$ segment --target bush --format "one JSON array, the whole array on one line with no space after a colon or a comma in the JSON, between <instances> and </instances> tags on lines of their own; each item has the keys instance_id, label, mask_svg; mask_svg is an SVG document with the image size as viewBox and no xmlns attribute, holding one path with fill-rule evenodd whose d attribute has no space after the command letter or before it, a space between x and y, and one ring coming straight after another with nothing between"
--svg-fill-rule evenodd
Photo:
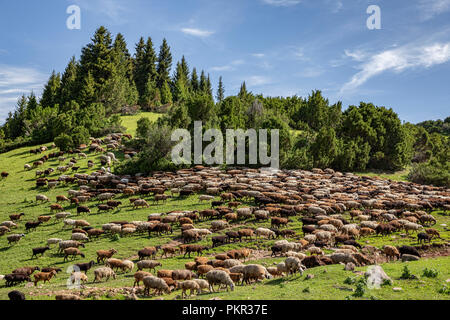
<instances>
[{"instance_id":1,"label":"bush","mask_svg":"<svg viewBox=\"0 0 450 320\"><path fill-rule=\"evenodd\" d=\"M402 274L400 278L401 279L402 279L406 280L415 278L413 274L410 271L408 267L409 266L404 266L403 271L402 269Z\"/></svg>"},{"instance_id":2,"label":"bush","mask_svg":"<svg viewBox=\"0 0 450 320\"><path fill-rule=\"evenodd\" d=\"M414 164L408 176L408 180L415 183L422 184L429 184L439 186L450 187L450 165L442 166L438 165L434 165L430 163L423 163L421 164Z\"/></svg>"},{"instance_id":3,"label":"bush","mask_svg":"<svg viewBox=\"0 0 450 320\"><path fill-rule=\"evenodd\" d=\"M425 268L423 272L423 275L424 277L435 278L438 276L439 272L437 270L433 269L429 268L431 269Z\"/></svg>"},{"instance_id":4,"label":"bush","mask_svg":"<svg viewBox=\"0 0 450 320\"><path fill-rule=\"evenodd\" d=\"M64 133L63 133L56 137L54 141L54 142L57 147L62 151L66 151L70 150L73 144L73 142L72 138L68 135Z\"/></svg>"}]
</instances>

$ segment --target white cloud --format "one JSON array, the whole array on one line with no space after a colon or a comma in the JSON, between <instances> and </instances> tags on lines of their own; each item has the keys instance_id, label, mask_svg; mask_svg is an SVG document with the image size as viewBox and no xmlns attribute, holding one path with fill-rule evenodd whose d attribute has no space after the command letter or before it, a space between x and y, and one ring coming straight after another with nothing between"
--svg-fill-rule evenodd
<instances>
[{"instance_id":1,"label":"white cloud","mask_svg":"<svg viewBox=\"0 0 450 320\"><path fill-rule=\"evenodd\" d=\"M32 68L10 66L8 65L0 65L0 121L3 121L6 117L8 112L13 110L18 98L23 94L29 94L32 90L40 91L48 77L48 76Z\"/></svg>"},{"instance_id":2,"label":"white cloud","mask_svg":"<svg viewBox=\"0 0 450 320\"><path fill-rule=\"evenodd\" d=\"M93 0L89 1L75 0L71 1L80 6L81 8L91 12L95 14L101 14L106 16L112 21L117 24L122 24L127 22L127 19L125 17L127 12L129 12L128 8L119 0Z\"/></svg>"},{"instance_id":3,"label":"white cloud","mask_svg":"<svg viewBox=\"0 0 450 320\"><path fill-rule=\"evenodd\" d=\"M366 53L360 50L351 51L349 50L345 50L345 56L349 57L357 61L362 61L365 59L366 55Z\"/></svg>"},{"instance_id":4,"label":"white cloud","mask_svg":"<svg viewBox=\"0 0 450 320\"><path fill-rule=\"evenodd\" d=\"M272 82L272 81L269 77L263 76L251 76L246 79L246 84L249 86L260 86L268 84Z\"/></svg>"},{"instance_id":5,"label":"white cloud","mask_svg":"<svg viewBox=\"0 0 450 320\"><path fill-rule=\"evenodd\" d=\"M265 57L265 54L263 53L255 53L251 55L258 58L262 58Z\"/></svg>"},{"instance_id":6,"label":"white cloud","mask_svg":"<svg viewBox=\"0 0 450 320\"><path fill-rule=\"evenodd\" d=\"M450 0L420 0L420 2L418 8L421 12L422 13L422 17L424 20L428 20L436 16L446 12L450 11Z\"/></svg>"},{"instance_id":7,"label":"white cloud","mask_svg":"<svg viewBox=\"0 0 450 320\"><path fill-rule=\"evenodd\" d=\"M262 0L264 3L269 5L276 6L282 6L284 7L293 6L298 4L302 1L300 0Z\"/></svg>"},{"instance_id":8,"label":"white cloud","mask_svg":"<svg viewBox=\"0 0 450 320\"><path fill-rule=\"evenodd\" d=\"M366 62L359 66L360 72L354 75L351 80L342 87L341 92L350 91L357 88L366 82L371 78L387 71L393 71L399 73L412 68L428 68L436 65L445 63L450 60L450 42L446 43L437 43L429 45L419 46L412 44L381 52L368 57Z\"/></svg>"},{"instance_id":9,"label":"white cloud","mask_svg":"<svg viewBox=\"0 0 450 320\"><path fill-rule=\"evenodd\" d=\"M211 35L215 33L213 31L203 30L195 28L182 28L181 31L186 34L202 38L211 36Z\"/></svg>"},{"instance_id":10,"label":"white cloud","mask_svg":"<svg viewBox=\"0 0 450 320\"><path fill-rule=\"evenodd\" d=\"M242 65L246 62L244 60L240 59L236 60L235 60L226 65L222 66L217 66L209 68L209 70L215 72L228 71L232 71L236 69L235 67L241 65Z\"/></svg>"}]
</instances>

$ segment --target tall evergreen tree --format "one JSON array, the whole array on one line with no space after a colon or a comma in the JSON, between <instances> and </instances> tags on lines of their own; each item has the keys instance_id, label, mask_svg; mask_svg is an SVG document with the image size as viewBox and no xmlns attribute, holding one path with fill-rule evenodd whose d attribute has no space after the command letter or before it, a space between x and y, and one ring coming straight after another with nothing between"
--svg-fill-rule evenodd
<instances>
[{"instance_id":1,"label":"tall evergreen tree","mask_svg":"<svg viewBox=\"0 0 450 320\"><path fill-rule=\"evenodd\" d=\"M158 73L157 87L161 89L163 88L165 82L168 83L170 82L170 72L172 64L172 56L166 39L163 39L163 43L160 47L158 58L157 75Z\"/></svg>"},{"instance_id":2,"label":"tall evergreen tree","mask_svg":"<svg viewBox=\"0 0 450 320\"><path fill-rule=\"evenodd\" d=\"M145 107L150 106L149 104L153 99L156 94L154 91L156 88L157 75L156 70L156 63L157 59L152 40L149 36L147 40L144 44L144 40L142 37L136 47L136 52L134 70L134 77L137 90L139 93L139 104Z\"/></svg>"},{"instance_id":3,"label":"tall evergreen tree","mask_svg":"<svg viewBox=\"0 0 450 320\"><path fill-rule=\"evenodd\" d=\"M54 107L55 104L59 104L60 98L60 91L61 81L60 74L53 71L47 83L44 88L42 96L40 102L41 106L46 107Z\"/></svg>"},{"instance_id":4,"label":"tall evergreen tree","mask_svg":"<svg viewBox=\"0 0 450 320\"><path fill-rule=\"evenodd\" d=\"M238 97L241 99L244 99L248 94L245 81L241 84L239 95L238 93Z\"/></svg>"},{"instance_id":5,"label":"tall evergreen tree","mask_svg":"<svg viewBox=\"0 0 450 320\"><path fill-rule=\"evenodd\" d=\"M219 82L217 92L216 98L219 103L223 101L224 99L224 95L225 91L222 79L222 76L219 77Z\"/></svg>"},{"instance_id":6,"label":"tall evergreen tree","mask_svg":"<svg viewBox=\"0 0 450 320\"><path fill-rule=\"evenodd\" d=\"M203 93L207 93L208 88L207 85L207 78L206 78L204 70L202 70L200 78L200 91Z\"/></svg>"},{"instance_id":7,"label":"tall evergreen tree","mask_svg":"<svg viewBox=\"0 0 450 320\"><path fill-rule=\"evenodd\" d=\"M63 74L61 79L59 104L61 106L68 102L72 100L76 100L78 87L77 86L77 80L78 64L74 56L73 56L67 66Z\"/></svg>"},{"instance_id":8,"label":"tall evergreen tree","mask_svg":"<svg viewBox=\"0 0 450 320\"><path fill-rule=\"evenodd\" d=\"M82 49L82 52L80 60L80 75L79 80L82 82L88 75L90 72L94 83L94 88L97 95L96 98L97 100L105 87L106 83L114 71L114 67L112 59L112 42L111 33L104 27L102 26L97 29L90 43Z\"/></svg>"},{"instance_id":9,"label":"tall evergreen tree","mask_svg":"<svg viewBox=\"0 0 450 320\"><path fill-rule=\"evenodd\" d=\"M190 83L191 89L194 92L198 92L200 87L199 81L196 68L194 67L192 72L191 77Z\"/></svg>"}]
</instances>

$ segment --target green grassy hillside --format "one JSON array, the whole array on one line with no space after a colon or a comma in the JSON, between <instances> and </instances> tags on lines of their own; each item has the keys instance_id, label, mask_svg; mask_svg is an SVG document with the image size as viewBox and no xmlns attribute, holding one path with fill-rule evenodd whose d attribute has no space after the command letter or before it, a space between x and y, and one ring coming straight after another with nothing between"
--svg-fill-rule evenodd
<instances>
[{"instance_id":1,"label":"green grassy hillside","mask_svg":"<svg viewBox=\"0 0 450 320\"><path fill-rule=\"evenodd\" d=\"M66 283L69 276L66 272L73 262L63 262L63 256L58 254L55 246L42 257L31 259L32 248L45 246L48 238L70 239L71 229L63 229L63 223L53 219L34 231L25 232L24 224L28 221L35 221L41 215L50 215L50 204L55 202L57 195L67 195L68 190L77 187L61 185L51 190L35 187L35 170L24 170L24 165L35 162L41 156L29 154L30 147L19 149L0 155L0 171L5 171L10 174L8 178L0 180L0 222L8 220L10 214L24 212L24 216L12 233L27 233L17 245L9 246L5 236L0 237L0 274L7 274L16 268L26 266L37 266L42 267L55 266L64 270L48 284L39 284L37 288L24 284L13 287L29 295L30 299L53 299L56 292L67 290ZM306 281L305 276L267 280L262 283L243 287L237 286L235 291L201 295L197 299L209 299L215 297L227 299L343 299L351 293L341 288L345 279L356 275L343 269L341 264L307 270L305 274L315 274L314 278ZM438 291L450 276L450 257L439 258L409 263L412 272L421 275L424 267L432 267L439 271L438 278L422 278L418 280L397 280L404 265L401 261L382 265L386 271L394 280L394 285L368 293L367 297L374 296L381 299L449 299L449 295L438 293ZM94 227L99 227L106 222L123 220L130 221L145 221L150 213L165 212L176 210L196 210L208 208L210 203L200 203L197 195L181 200L176 198L170 199L164 204L154 205L151 197L145 198L152 204L149 209L133 210L126 196L117 198L124 203L119 210L111 213L98 213L96 207L97 201L88 202L93 213L80 216L76 216L76 208L66 203L63 208L72 214L75 219L85 219ZM74 262L86 262L96 259L96 250L115 248L118 252L116 258L137 260L137 251L147 246L161 245L178 239L181 233L179 227L175 226L173 235L148 237L148 234L134 235L123 238L112 238L105 236L86 243L86 248L80 250L86 254L86 259L77 258ZM235 248L243 247L255 249L257 254L251 262L263 263L269 266L285 258L269 258L266 250L275 242L258 240L226 245L207 251L208 256ZM372 236L363 238L359 242L379 247L385 244L404 244L415 245L418 241L413 237L404 237L397 233L393 236L383 237ZM92 284L93 272L91 269L88 273L89 281L86 288L115 288L130 287L134 284L133 273L118 273L117 279L106 283ZM447 227L450 223L450 217L442 212L434 212L438 222L435 226L444 239L449 239L450 233ZM160 259L164 269L183 269L185 263L194 259L179 257ZM143 115L155 120L159 116L148 112L136 116L124 117L124 124L132 134L135 130L137 120ZM99 156L91 153L87 159L79 160L80 173L88 173L87 160L93 160L97 165L90 170L100 170ZM244 226L269 226L269 223L259 223L251 220L232 226L232 230ZM13 289L5 287L4 280L0 282L0 299L7 299L7 293ZM36 194L46 194L50 199L50 203L36 203L35 198ZM289 227L301 234L301 224L296 217ZM59 166L57 158L47 162L43 168L55 167ZM201 222L195 225L209 228L210 222ZM181 293L178 291L163 298L172 299ZM402 292L394 292L392 287L403 287ZM211 245L209 238L199 243ZM60 175L55 172L48 178L56 178ZM101 299L114 298L110 295ZM362 271L367 268L357 268ZM120 294L115 298L122 298Z\"/></svg>"}]
</instances>

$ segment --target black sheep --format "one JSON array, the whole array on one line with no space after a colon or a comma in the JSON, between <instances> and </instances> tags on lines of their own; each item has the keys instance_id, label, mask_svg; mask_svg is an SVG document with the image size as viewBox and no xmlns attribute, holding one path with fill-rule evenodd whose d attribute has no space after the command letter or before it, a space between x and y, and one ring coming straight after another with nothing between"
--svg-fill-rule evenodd
<instances>
[{"instance_id":1,"label":"black sheep","mask_svg":"<svg viewBox=\"0 0 450 320\"><path fill-rule=\"evenodd\" d=\"M276 256L277 254L277 253L281 255L282 251L282 246L280 245L273 245L271 248L272 253L271 256Z\"/></svg>"},{"instance_id":2,"label":"black sheep","mask_svg":"<svg viewBox=\"0 0 450 320\"><path fill-rule=\"evenodd\" d=\"M212 238L212 247L214 247L222 244L226 244L229 240L230 239L226 236L215 236L213 237Z\"/></svg>"},{"instance_id":3,"label":"black sheep","mask_svg":"<svg viewBox=\"0 0 450 320\"><path fill-rule=\"evenodd\" d=\"M38 222L27 222L25 225L26 230L35 229L43 222L39 221L36 221Z\"/></svg>"},{"instance_id":4,"label":"black sheep","mask_svg":"<svg viewBox=\"0 0 450 320\"><path fill-rule=\"evenodd\" d=\"M74 266L80 270L78 271L84 272L86 274L88 270L92 268L93 267L95 263L94 261L90 261L89 263L83 263L75 264Z\"/></svg>"},{"instance_id":5,"label":"black sheep","mask_svg":"<svg viewBox=\"0 0 450 320\"><path fill-rule=\"evenodd\" d=\"M312 234L316 229L312 226L308 225L304 225L302 228L302 230L305 236L307 234Z\"/></svg>"},{"instance_id":6,"label":"black sheep","mask_svg":"<svg viewBox=\"0 0 450 320\"><path fill-rule=\"evenodd\" d=\"M45 246L47 247L43 247L33 248L32 251L32 256L31 258L37 257L38 254L41 254L42 257L46 251L51 249L50 248L49 246Z\"/></svg>"},{"instance_id":7,"label":"black sheep","mask_svg":"<svg viewBox=\"0 0 450 320\"><path fill-rule=\"evenodd\" d=\"M26 300L25 295L25 294L19 291L15 290L8 293L8 296L11 301L22 301Z\"/></svg>"},{"instance_id":8,"label":"black sheep","mask_svg":"<svg viewBox=\"0 0 450 320\"><path fill-rule=\"evenodd\" d=\"M343 242L345 246L346 245L351 245L360 249L363 247L360 244L354 240L347 240Z\"/></svg>"},{"instance_id":9,"label":"black sheep","mask_svg":"<svg viewBox=\"0 0 450 320\"><path fill-rule=\"evenodd\" d=\"M414 255L420 257L421 257L420 253L418 251L415 247L403 245L403 246L397 248L399 251L401 255L406 254Z\"/></svg>"},{"instance_id":10,"label":"black sheep","mask_svg":"<svg viewBox=\"0 0 450 320\"><path fill-rule=\"evenodd\" d=\"M18 283L27 282L25 281L31 282L31 280L29 276L24 274L16 273L18 274L14 273L13 274L9 274L5 276L6 286L9 287L13 285L14 284Z\"/></svg>"},{"instance_id":11,"label":"black sheep","mask_svg":"<svg viewBox=\"0 0 450 320\"><path fill-rule=\"evenodd\" d=\"M418 243L424 242L422 241L431 242L433 236L426 233L420 233L417 235Z\"/></svg>"}]
</instances>

